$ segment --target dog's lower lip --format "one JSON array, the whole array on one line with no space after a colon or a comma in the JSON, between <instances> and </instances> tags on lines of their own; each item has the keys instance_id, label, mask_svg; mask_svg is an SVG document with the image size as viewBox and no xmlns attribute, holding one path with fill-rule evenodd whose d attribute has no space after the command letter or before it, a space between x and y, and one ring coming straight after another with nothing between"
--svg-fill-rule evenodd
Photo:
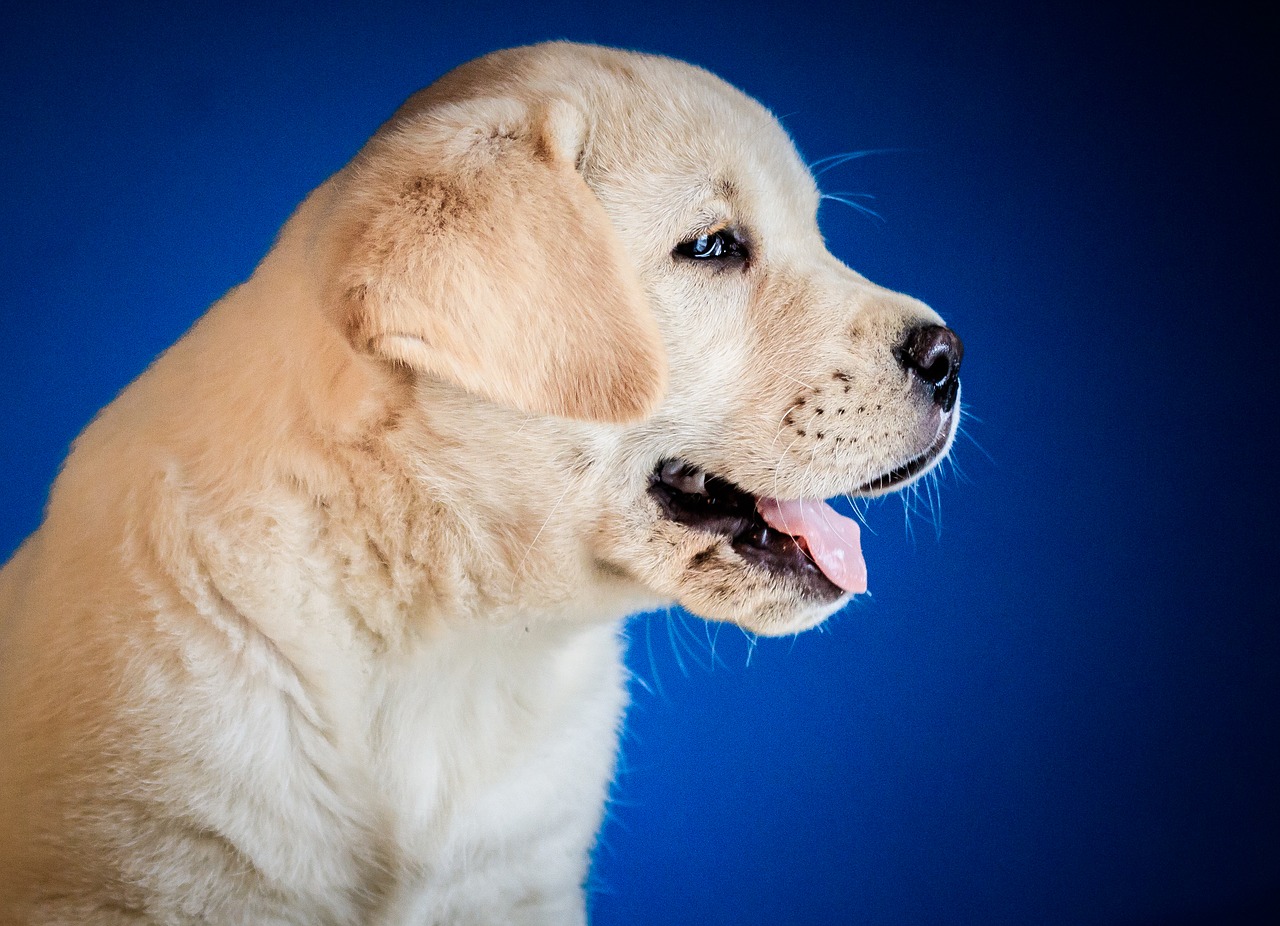
<instances>
[{"instance_id":1,"label":"dog's lower lip","mask_svg":"<svg viewBox=\"0 0 1280 926\"><path fill-rule=\"evenodd\" d=\"M926 450L917 456L860 486L849 494L854 495L883 492L906 482L926 469L940 456L950 440L951 432L950 425L940 428L938 435Z\"/></svg>"}]
</instances>

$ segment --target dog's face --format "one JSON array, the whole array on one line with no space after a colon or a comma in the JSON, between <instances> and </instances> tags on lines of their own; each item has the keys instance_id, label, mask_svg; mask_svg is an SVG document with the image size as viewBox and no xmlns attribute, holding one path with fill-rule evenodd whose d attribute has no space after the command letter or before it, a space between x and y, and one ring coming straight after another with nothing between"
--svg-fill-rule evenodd
<instances>
[{"instance_id":1,"label":"dog's face","mask_svg":"<svg viewBox=\"0 0 1280 926\"><path fill-rule=\"evenodd\" d=\"M784 131L763 107L704 71L671 60L555 44L491 56L453 73L408 104L370 147L360 178L381 176L381 197L350 223L340 285L354 344L484 396L497 408L523 410L521 441L539 458L571 462L536 486L539 537L576 536L600 583L632 583L703 616L773 635L814 626L866 585L855 525L820 502L833 495L880 495L920 477L947 452L957 426L960 341L926 305L872 284L829 255L817 224L818 188ZM426 328L418 316L430 305L462 303L478 290L484 302L524 305L517 315ZM420 257L449 249L439 230L450 222L464 228L457 258ZM485 277L442 293L440 280L464 278L475 263ZM424 174L414 157L444 162L445 177ZM433 261L426 283L414 280L424 261ZM489 345L486 324L502 335Z\"/></svg>"}]
</instances>

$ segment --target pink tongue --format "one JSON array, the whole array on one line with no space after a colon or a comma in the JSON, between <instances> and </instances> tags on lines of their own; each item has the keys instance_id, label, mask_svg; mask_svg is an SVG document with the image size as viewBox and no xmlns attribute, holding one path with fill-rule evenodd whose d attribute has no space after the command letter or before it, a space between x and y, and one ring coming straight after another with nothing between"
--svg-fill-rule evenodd
<instances>
[{"instance_id":1,"label":"pink tongue","mask_svg":"<svg viewBox=\"0 0 1280 926\"><path fill-rule=\"evenodd\" d=\"M760 496L757 507L764 520L772 527L794 537L803 539L811 558L831 582L848 592L861 593L867 590L867 569L860 547L860 531L856 522L840 514L822 500L781 500Z\"/></svg>"}]
</instances>

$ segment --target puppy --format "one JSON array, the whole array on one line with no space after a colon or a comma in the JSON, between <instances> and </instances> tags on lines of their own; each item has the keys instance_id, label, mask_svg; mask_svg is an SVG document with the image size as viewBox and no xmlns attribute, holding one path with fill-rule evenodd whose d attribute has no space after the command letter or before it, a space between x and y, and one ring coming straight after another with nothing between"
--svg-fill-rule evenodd
<instances>
[{"instance_id":1,"label":"puppy","mask_svg":"<svg viewBox=\"0 0 1280 926\"><path fill-rule=\"evenodd\" d=\"M231 291L86 428L53 487L45 520L0 575L0 920L28 924L583 924L588 854L601 819L625 699L618 624L627 613L671 603L759 634L792 634L819 623L866 586L856 526L820 500L837 494L883 494L921 475L947 452L957 425L960 341L926 305L871 284L827 253L815 219L820 194L785 133L765 109L703 70L663 58L563 43L496 53L459 68L408 101L349 164L303 202L251 278Z\"/></svg>"}]
</instances>

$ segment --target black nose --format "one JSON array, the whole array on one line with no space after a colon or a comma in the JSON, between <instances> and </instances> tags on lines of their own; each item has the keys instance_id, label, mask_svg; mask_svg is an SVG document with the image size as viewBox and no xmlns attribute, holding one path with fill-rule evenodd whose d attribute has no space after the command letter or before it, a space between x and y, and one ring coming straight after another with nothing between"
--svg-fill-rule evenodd
<instances>
[{"instance_id":1,"label":"black nose","mask_svg":"<svg viewBox=\"0 0 1280 926\"><path fill-rule=\"evenodd\" d=\"M963 352L963 344L955 332L946 327L938 325L924 325L908 331L901 345L894 352L900 364L910 373L921 381L931 390L934 402L940 406L944 412L951 410L955 403L959 386L959 373Z\"/></svg>"}]
</instances>

